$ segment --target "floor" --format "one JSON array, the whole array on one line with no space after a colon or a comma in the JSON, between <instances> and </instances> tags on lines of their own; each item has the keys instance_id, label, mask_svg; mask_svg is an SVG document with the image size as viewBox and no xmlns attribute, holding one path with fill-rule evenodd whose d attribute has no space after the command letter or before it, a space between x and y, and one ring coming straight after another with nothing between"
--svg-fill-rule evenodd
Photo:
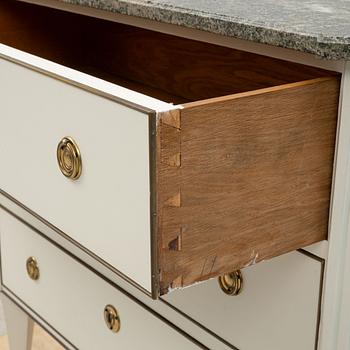
<instances>
[{"instance_id":1,"label":"floor","mask_svg":"<svg viewBox=\"0 0 350 350\"><path fill-rule=\"evenodd\" d=\"M49 335L41 328L39 326L35 325L33 338L32 349L33 350L64 350L64 348L58 343ZM5 335L0 337L0 350L9 350L8 341L7 336Z\"/></svg>"},{"instance_id":2,"label":"floor","mask_svg":"<svg viewBox=\"0 0 350 350\"><path fill-rule=\"evenodd\" d=\"M32 348L32 350L64 350L64 348L58 343L49 335L41 328L35 324L34 330ZM6 326L4 318L3 309L0 301L0 350L9 350L8 341L6 334Z\"/></svg>"}]
</instances>

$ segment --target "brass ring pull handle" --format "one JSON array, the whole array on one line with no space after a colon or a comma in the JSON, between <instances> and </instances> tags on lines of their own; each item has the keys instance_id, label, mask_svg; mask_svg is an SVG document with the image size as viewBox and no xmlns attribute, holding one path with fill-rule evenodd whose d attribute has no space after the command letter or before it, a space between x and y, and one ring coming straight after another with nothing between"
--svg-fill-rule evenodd
<instances>
[{"instance_id":1,"label":"brass ring pull handle","mask_svg":"<svg viewBox=\"0 0 350 350\"><path fill-rule=\"evenodd\" d=\"M120 319L117 311L114 306L110 305L107 305L104 310L104 316L105 322L107 326L112 332L117 333L120 329Z\"/></svg>"},{"instance_id":2,"label":"brass ring pull handle","mask_svg":"<svg viewBox=\"0 0 350 350\"><path fill-rule=\"evenodd\" d=\"M237 270L230 273L228 273L218 277L218 281L222 291L228 295L234 296L239 294L242 290L243 284L243 278L242 274L240 270Z\"/></svg>"},{"instance_id":3,"label":"brass ring pull handle","mask_svg":"<svg viewBox=\"0 0 350 350\"><path fill-rule=\"evenodd\" d=\"M29 257L26 262L26 268L28 276L33 280L38 280L40 276L40 272L38 264L35 258L33 257Z\"/></svg>"},{"instance_id":4,"label":"brass ring pull handle","mask_svg":"<svg viewBox=\"0 0 350 350\"><path fill-rule=\"evenodd\" d=\"M60 169L63 174L68 178L75 180L79 178L81 174L82 170L82 163L81 156L79 148L74 140L70 137L64 137L59 143L57 149L57 158Z\"/></svg>"}]
</instances>

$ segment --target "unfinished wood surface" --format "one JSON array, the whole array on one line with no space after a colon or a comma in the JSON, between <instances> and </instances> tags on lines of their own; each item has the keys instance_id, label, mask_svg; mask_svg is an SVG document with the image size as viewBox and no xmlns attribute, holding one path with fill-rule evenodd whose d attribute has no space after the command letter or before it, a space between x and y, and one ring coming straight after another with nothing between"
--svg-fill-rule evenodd
<instances>
[{"instance_id":1,"label":"unfinished wood surface","mask_svg":"<svg viewBox=\"0 0 350 350\"><path fill-rule=\"evenodd\" d=\"M211 100L186 105L180 111L180 122L178 126L171 126L163 122L167 114L160 115L157 134L159 147L157 176L158 186L158 240L161 295L174 288L186 286L293 250L327 238L328 216L336 126L339 85L337 78L324 78ZM179 152L180 163L176 164L167 161ZM172 205L174 196L180 198L177 205Z\"/></svg>"},{"instance_id":2,"label":"unfinished wood surface","mask_svg":"<svg viewBox=\"0 0 350 350\"><path fill-rule=\"evenodd\" d=\"M74 21L75 17L74 15L67 13L64 19L59 11L52 11L48 8L23 3L19 1L5 0L0 0L0 43L25 51L70 67L78 66L79 55L82 56L81 48L78 43L82 41L84 37L84 33L77 22ZM80 63L84 64L85 60Z\"/></svg>"},{"instance_id":3,"label":"unfinished wood surface","mask_svg":"<svg viewBox=\"0 0 350 350\"><path fill-rule=\"evenodd\" d=\"M66 66L92 75L116 84L165 101L170 101L177 104L188 102L188 100L171 95L157 87L152 87L144 83L136 82L124 77L109 73L107 68L93 66L90 61L89 50L87 39L90 35L91 28L89 24L92 19L74 14L62 12L39 6L14 1L4 0L0 2L0 42L7 45L41 57Z\"/></svg>"},{"instance_id":4,"label":"unfinished wood surface","mask_svg":"<svg viewBox=\"0 0 350 350\"><path fill-rule=\"evenodd\" d=\"M0 5L0 42L70 67L96 76L168 102L172 102L176 104L257 89L324 76L325 72L319 69L233 49L196 41L94 18L10 0L1 0Z\"/></svg>"},{"instance_id":5,"label":"unfinished wood surface","mask_svg":"<svg viewBox=\"0 0 350 350\"><path fill-rule=\"evenodd\" d=\"M146 82L153 87L157 87L171 94L191 101L268 87L313 78L326 74L318 69L250 53L187 39L105 21L96 26L90 39L93 43L94 49L90 54L92 65L105 68L113 74L123 76L138 82Z\"/></svg>"}]
</instances>

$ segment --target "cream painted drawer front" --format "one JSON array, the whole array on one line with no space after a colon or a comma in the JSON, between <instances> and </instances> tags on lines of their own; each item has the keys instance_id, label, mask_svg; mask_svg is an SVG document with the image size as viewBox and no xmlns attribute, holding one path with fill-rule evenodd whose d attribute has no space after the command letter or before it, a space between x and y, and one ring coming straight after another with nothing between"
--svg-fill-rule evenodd
<instances>
[{"instance_id":1,"label":"cream painted drawer front","mask_svg":"<svg viewBox=\"0 0 350 350\"><path fill-rule=\"evenodd\" d=\"M164 323L151 313L103 280L13 217L1 210L0 221L1 239L3 284L43 319L80 350L103 349L144 349L151 350L160 349L185 350L200 348L193 341L182 335L170 326ZM111 332L105 324L103 311L107 304L112 304L118 311L121 323L120 331L116 333ZM26 271L26 259L31 256L35 257L38 263L40 271L40 278L35 282L29 278Z\"/></svg>"},{"instance_id":2,"label":"cream painted drawer front","mask_svg":"<svg viewBox=\"0 0 350 350\"><path fill-rule=\"evenodd\" d=\"M1 124L7 126L0 129L0 156L2 164L0 178L1 188L22 203L67 234L76 241L149 291L151 290L150 211L148 116L143 113L8 61L0 59L1 82L0 87L1 102L0 106ZM59 169L56 157L56 149L59 142L64 136L72 136L81 150L83 172L77 181L65 178Z\"/></svg>"},{"instance_id":3,"label":"cream painted drawer front","mask_svg":"<svg viewBox=\"0 0 350 350\"><path fill-rule=\"evenodd\" d=\"M188 289L173 292L163 298L163 299L241 350L254 350L258 349L279 350L315 350L316 335L318 331L318 318L321 282L323 271L323 266L322 262L301 252L296 251L285 255L242 270L244 283L242 291L238 296L228 296L222 292L216 279L211 280Z\"/></svg>"}]
</instances>

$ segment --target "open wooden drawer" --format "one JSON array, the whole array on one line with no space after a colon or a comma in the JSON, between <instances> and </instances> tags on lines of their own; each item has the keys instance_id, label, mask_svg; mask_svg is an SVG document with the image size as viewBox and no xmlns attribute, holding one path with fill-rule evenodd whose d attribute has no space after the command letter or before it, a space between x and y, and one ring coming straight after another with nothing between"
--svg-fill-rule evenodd
<instances>
[{"instance_id":1,"label":"open wooden drawer","mask_svg":"<svg viewBox=\"0 0 350 350\"><path fill-rule=\"evenodd\" d=\"M0 91L3 100L0 107L0 156L2 167L0 181L2 193L12 197L111 268L154 297L282 254L327 238L327 231L339 90L339 77L334 73L302 65L119 24L11 1L2 1L0 7L0 34L1 72ZM71 136L79 146L83 167L80 178L75 181L65 178L58 170L55 157L57 144L62 136Z\"/></svg>"}]
</instances>

